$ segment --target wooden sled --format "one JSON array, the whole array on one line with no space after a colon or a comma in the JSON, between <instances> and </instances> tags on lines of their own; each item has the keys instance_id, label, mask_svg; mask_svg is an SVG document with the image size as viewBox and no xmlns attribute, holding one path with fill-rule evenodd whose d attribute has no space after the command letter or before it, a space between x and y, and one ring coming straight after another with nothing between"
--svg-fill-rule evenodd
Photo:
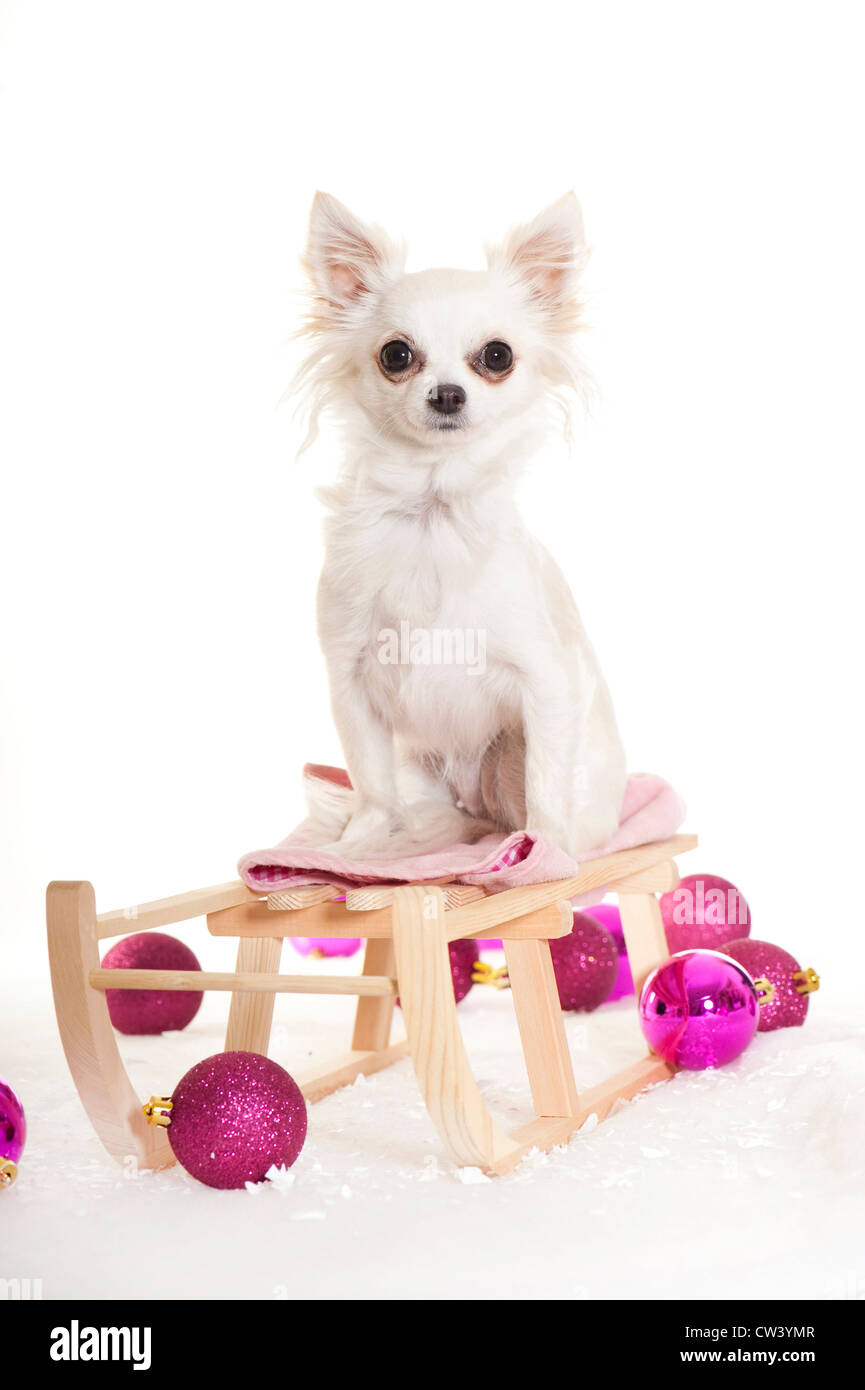
<instances>
[{"instance_id":1,"label":"wooden sled","mask_svg":"<svg viewBox=\"0 0 865 1390\"><path fill-rule=\"evenodd\" d=\"M589 861L572 878L488 894L481 888L452 884L356 889L334 902L334 888L312 887L260 897L238 881L97 915L93 888L88 882L53 882L47 889L48 943L56 1013L68 1064L83 1104L106 1150L121 1162L133 1155L141 1168L162 1168L175 1161L164 1129L147 1123L123 1064L107 1008L105 989L219 990L232 993L224 1048L268 1053L275 993L350 994L358 996L351 1050L296 1078L309 1103L410 1054L426 1106L453 1161L499 1175L511 1170L533 1147L544 1151L566 1142L592 1115L604 1120L615 1103L673 1075L673 1069L651 1054L580 1095L576 1088L548 943L572 930L570 898L603 886L618 894L626 945L638 995L645 977L669 954L656 895L678 886L675 856L697 846L695 835L681 835ZM469 1066L457 1018L448 952L451 940L502 938L536 1119L510 1133L501 1130L488 1111ZM204 915L211 935L239 938L236 972L100 969L100 941L165 926ZM363 974L344 977L278 974L285 936L366 937ZM408 1039L391 1044L391 1022L398 993Z\"/></svg>"}]
</instances>

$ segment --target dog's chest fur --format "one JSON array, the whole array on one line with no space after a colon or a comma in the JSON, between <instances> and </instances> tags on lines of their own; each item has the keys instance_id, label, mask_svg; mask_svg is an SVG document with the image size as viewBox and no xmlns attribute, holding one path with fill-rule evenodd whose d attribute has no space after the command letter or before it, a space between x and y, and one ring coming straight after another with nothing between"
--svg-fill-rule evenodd
<instances>
[{"instance_id":1,"label":"dog's chest fur","mask_svg":"<svg viewBox=\"0 0 865 1390\"><path fill-rule=\"evenodd\" d=\"M358 673L370 699L407 746L447 757L484 749L502 730L519 723L519 697L510 652L513 614L509 599L521 561L504 556L501 527L431 496L409 509L383 510L377 518L329 527L324 580L342 612L341 621L331 640L350 641L357 653ZM321 637L326 651L330 635L324 625ZM478 545L478 526L483 528L483 542Z\"/></svg>"}]
</instances>

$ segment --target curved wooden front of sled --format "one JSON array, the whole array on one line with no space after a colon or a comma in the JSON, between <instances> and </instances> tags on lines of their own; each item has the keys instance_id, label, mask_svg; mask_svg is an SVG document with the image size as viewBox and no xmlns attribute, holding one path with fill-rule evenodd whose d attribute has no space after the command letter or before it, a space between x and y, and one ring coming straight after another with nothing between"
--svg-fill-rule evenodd
<instances>
[{"instance_id":1,"label":"curved wooden front of sled","mask_svg":"<svg viewBox=\"0 0 865 1390\"><path fill-rule=\"evenodd\" d=\"M89 882L60 881L49 884L46 897L50 969L59 1030L70 1071L84 1106L104 1147L121 1163L133 1158L138 1167L152 1169L170 1166L175 1160L164 1129L148 1125L119 1053L104 991L92 988L89 975L100 966L94 890Z\"/></svg>"}]
</instances>

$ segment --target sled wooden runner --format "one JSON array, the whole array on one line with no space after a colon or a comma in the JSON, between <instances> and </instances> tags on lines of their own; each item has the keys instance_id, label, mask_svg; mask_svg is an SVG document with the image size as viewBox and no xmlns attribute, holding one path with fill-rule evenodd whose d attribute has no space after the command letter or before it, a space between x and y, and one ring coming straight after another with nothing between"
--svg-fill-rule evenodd
<instances>
[{"instance_id":1,"label":"sled wooden runner","mask_svg":"<svg viewBox=\"0 0 865 1390\"><path fill-rule=\"evenodd\" d=\"M672 1076L673 1068L651 1054L583 1093L577 1091L548 944L572 930L571 898L601 887L616 893L637 994L645 978L669 954L656 895L679 885L675 857L697 846L695 835L681 835L586 862L572 878L492 893L459 883L354 889L337 901L333 887L300 888L263 897L238 881L97 915L93 887L87 882L53 882L47 890L48 943L56 1013L68 1064L83 1104L104 1147L121 1162L133 1156L141 1168L161 1168L175 1161L164 1129L148 1125L121 1058L107 1009L106 988L212 990L231 993L225 1049L267 1052L276 993L349 994L358 996L351 1050L296 1078L309 1102L410 1055L425 1104L453 1161L495 1174L507 1173L533 1148L546 1150L566 1142L592 1115L604 1120L616 1103ZM448 950L451 941L485 937L503 940L515 1012L536 1118L513 1132L502 1131L488 1110L470 1068L457 1017ZM212 936L238 938L236 971L102 970L98 943L202 916ZM338 977L278 973L285 936L365 937L363 973ZM400 996L407 1039L390 1042L396 995Z\"/></svg>"}]
</instances>

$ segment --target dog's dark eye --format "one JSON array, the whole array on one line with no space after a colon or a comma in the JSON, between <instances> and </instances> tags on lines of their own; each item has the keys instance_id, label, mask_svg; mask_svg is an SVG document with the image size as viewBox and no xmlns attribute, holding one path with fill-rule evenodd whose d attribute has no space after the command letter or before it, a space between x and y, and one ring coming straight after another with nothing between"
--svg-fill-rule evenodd
<instances>
[{"instance_id":1,"label":"dog's dark eye","mask_svg":"<svg viewBox=\"0 0 865 1390\"><path fill-rule=\"evenodd\" d=\"M380 351L380 361L385 371L392 374L396 374L405 371L413 359L413 355L410 347L405 341L397 339L386 343Z\"/></svg>"},{"instance_id":2,"label":"dog's dark eye","mask_svg":"<svg viewBox=\"0 0 865 1390\"><path fill-rule=\"evenodd\" d=\"M487 344L483 349L480 355L480 360L485 369L494 374L500 374L506 371L513 365L513 351L505 342L496 340Z\"/></svg>"}]
</instances>

